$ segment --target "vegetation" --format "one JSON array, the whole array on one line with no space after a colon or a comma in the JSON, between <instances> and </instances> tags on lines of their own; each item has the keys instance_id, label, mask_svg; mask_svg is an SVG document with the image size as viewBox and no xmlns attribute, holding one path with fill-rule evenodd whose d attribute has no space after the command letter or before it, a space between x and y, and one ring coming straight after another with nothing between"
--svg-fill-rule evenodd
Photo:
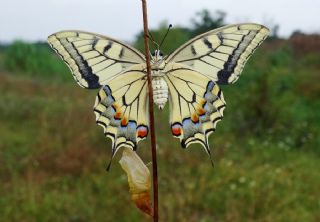
<instances>
[{"instance_id":1,"label":"vegetation","mask_svg":"<svg viewBox=\"0 0 320 222\"><path fill-rule=\"evenodd\" d=\"M156 118L160 184L160 221L167 221L300 221L320 221L320 160L320 126L319 78L320 54L314 39L312 50L307 47L312 42L303 40L306 36L302 36L297 39L275 40L264 43L249 61L239 81L234 85L224 86L223 90L227 105L224 118L210 139L215 165L213 169L205 152L198 144L186 150L181 149L178 140L171 137L168 123L168 109L156 112ZM0 221L151 221L131 205L126 176L119 165L117 156L109 173L104 170L110 157L111 146L110 141L104 138L102 131L95 123L92 107L97 92L82 89L76 86L67 68L46 45L17 42L0 49L0 213ZM197 32L195 27L206 26L205 18L211 18L212 24L220 17L203 13L190 28L173 27L162 49L166 52L170 52ZM151 159L149 142L142 142L138 151L147 164ZM167 28L167 24L163 23L155 30L150 30L158 42ZM141 48L141 33L133 44Z\"/></svg>"},{"instance_id":2,"label":"vegetation","mask_svg":"<svg viewBox=\"0 0 320 222\"><path fill-rule=\"evenodd\" d=\"M31 44L21 41L17 41L7 47L3 49L4 53L4 58L3 65L5 70L12 73L20 74L38 78L44 78L61 79L66 80L69 74L69 69L63 63L59 62L57 55L53 54L51 49L47 43L39 43Z\"/></svg>"}]
</instances>

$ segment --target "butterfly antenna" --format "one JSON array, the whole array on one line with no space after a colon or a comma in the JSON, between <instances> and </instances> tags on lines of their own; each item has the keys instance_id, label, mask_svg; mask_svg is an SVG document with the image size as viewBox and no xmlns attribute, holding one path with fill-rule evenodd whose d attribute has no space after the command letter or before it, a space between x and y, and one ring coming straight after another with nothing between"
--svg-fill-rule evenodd
<instances>
[{"instance_id":1,"label":"butterfly antenna","mask_svg":"<svg viewBox=\"0 0 320 222\"><path fill-rule=\"evenodd\" d=\"M160 48L159 44L155 41L150 31L148 29L149 37L151 38L149 38L153 44L154 44L157 49L158 49Z\"/></svg>"},{"instance_id":2,"label":"butterfly antenna","mask_svg":"<svg viewBox=\"0 0 320 222\"><path fill-rule=\"evenodd\" d=\"M160 44L159 49L161 47L164 42L164 41L166 38L169 32L172 27L172 24L170 24L166 32L166 33L163 38Z\"/></svg>"}]
</instances>

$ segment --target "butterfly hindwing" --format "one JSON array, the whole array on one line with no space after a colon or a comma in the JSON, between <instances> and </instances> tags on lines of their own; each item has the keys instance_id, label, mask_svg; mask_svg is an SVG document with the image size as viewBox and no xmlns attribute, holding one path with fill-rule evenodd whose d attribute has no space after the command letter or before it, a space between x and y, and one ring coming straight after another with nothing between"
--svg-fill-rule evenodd
<instances>
[{"instance_id":1,"label":"butterfly hindwing","mask_svg":"<svg viewBox=\"0 0 320 222\"><path fill-rule=\"evenodd\" d=\"M208 136L215 130L217 122L223 118L223 111L225 107L225 103L222 92L216 83L211 80L206 76L198 72L191 69L187 66L175 63L169 63L165 71L166 75L164 77L169 89L170 115L170 122L172 134L180 139L182 147L186 147L193 143L200 143L210 155L208 140Z\"/></svg>"},{"instance_id":2,"label":"butterfly hindwing","mask_svg":"<svg viewBox=\"0 0 320 222\"><path fill-rule=\"evenodd\" d=\"M143 63L145 62L144 57L139 51L121 42L108 37L96 34L78 31L64 31L53 34L48 37L48 41L52 48L56 51L69 67L74 77L74 78L81 87L92 89L93 88L99 88L104 85L106 85L108 81L116 75L122 72L132 65Z\"/></svg>"},{"instance_id":3,"label":"butterfly hindwing","mask_svg":"<svg viewBox=\"0 0 320 222\"><path fill-rule=\"evenodd\" d=\"M101 88L96 98L96 102L94 106L94 112L96 116L96 120L97 124L103 127L105 135L111 139L113 143L112 151L113 155L116 153L117 149L123 146L129 147L136 151L137 143L141 140L147 138L149 127L148 103L146 73L145 74L144 65L135 65L122 74L115 77L106 85Z\"/></svg>"},{"instance_id":4,"label":"butterfly hindwing","mask_svg":"<svg viewBox=\"0 0 320 222\"><path fill-rule=\"evenodd\" d=\"M219 84L228 84L236 82L240 75L247 60L268 35L269 31L266 27L256 24L238 24L236 25L230 25L207 32L192 39L183 45L170 55L166 60L169 64L170 62L181 63L189 66L193 69L209 77L210 79Z\"/></svg>"}]
</instances>

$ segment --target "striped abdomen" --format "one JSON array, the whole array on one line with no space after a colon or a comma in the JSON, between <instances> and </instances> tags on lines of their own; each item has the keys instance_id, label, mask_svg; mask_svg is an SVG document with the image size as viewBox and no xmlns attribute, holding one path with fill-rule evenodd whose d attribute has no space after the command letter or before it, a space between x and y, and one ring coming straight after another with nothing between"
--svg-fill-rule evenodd
<instances>
[{"instance_id":1,"label":"striped abdomen","mask_svg":"<svg viewBox=\"0 0 320 222\"><path fill-rule=\"evenodd\" d=\"M153 91L154 104L158 105L159 109L163 109L168 99L168 88L167 84L163 78L161 77L153 77L152 81Z\"/></svg>"}]
</instances>

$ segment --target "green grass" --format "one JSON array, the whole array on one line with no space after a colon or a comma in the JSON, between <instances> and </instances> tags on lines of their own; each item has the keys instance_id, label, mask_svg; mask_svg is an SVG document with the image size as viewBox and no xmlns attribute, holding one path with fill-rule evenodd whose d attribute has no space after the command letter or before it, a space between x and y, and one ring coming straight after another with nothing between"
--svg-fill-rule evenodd
<instances>
[{"instance_id":1,"label":"green grass","mask_svg":"<svg viewBox=\"0 0 320 222\"><path fill-rule=\"evenodd\" d=\"M320 92L318 71L319 61L315 54L307 55L300 59L295 57L291 48L286 45L275 50L271 50L267 47L257 52L249 62L237 85L223 87L224 95L228 104L224 118L210 139L215 165L213 169L203 148L195 145L186 150L181 149L179 142L170 135L168 120L168 107L162 112L156 111L157 142L158 146L160 202L160 221L259 221L263 222L286 221L320 221L320 179L319 124L320 118L318 97ZM34 72L29 70L8 68L8 54L0 54L0 209L0 221L140 221L152 221L148 217L139 212L131 201L126 176L117 162L120 156L116 156L111 172L107 173L105 169L110 157L111 142L103 136L102 129L95 124L92 108L96 93L77 87L69 73L62 77L53 77L59 68L54 68L48 73ZM138 152L146 163L151 162L150 147L147 142L142 142ZM50 53L50 67L59 67L62 63ZM33 64L44 64L34 60Z\"/></svg>"}]
</instances>

